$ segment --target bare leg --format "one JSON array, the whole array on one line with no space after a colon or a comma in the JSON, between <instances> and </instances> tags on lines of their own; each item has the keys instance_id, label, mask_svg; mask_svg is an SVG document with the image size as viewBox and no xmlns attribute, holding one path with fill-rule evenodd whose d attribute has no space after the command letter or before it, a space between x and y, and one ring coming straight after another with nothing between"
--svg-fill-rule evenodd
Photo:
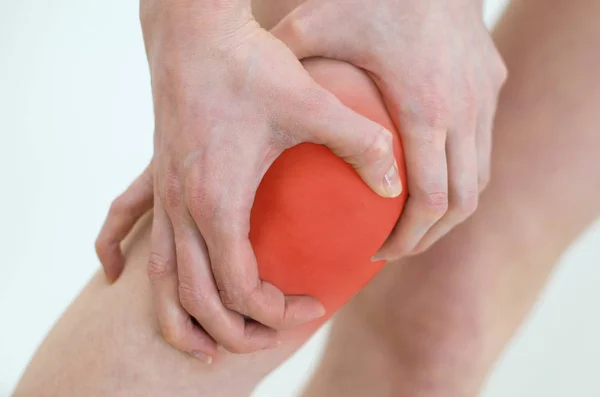
<instances>
[{"instance_id":1,"label":"bare leg","mask_svg":"<svg viewBox=\"0 0 600 397\"><path fill-rule=\"evenodd\" d=\"M318 322L285 333L279 348L248 355L235 355L221 351L210 366L170 347L160 335L145 271L149 246L149 224L147 218L132 236L125 271L114 285L108 286L101 273L94 278L54 327L28 367L15 392L15 396L131 396L211 396L225 396L238 397L247 395L262 378L296 350L318 326ZM321 59L308 61L304 65L318 83L329 89L348 105L382 123L391 123L376 87L366 73L350 65L335 61ZM281 3L271 11L263 6L259 22L269 17L273 21L285 11Z\"/></svg>"},{"instance_id":2,"label":"bare leg","mask_svg":"<svg viewBox=\"0 0 600 397\"><path fill-rule=\"evenodd\" d=\"M138 225L131 239L127 253L127 266L121 278L112 286L107 284L101 271L96 275L55 326L38 351L27 369L13 396L182 396L247 396L257 382L291 353L294 343L287 343L281 348L246 356L221 353L215 362L208 366L193 358L170 347L161 337L151 300L151 295L145 269L149 247L149 216Z\"/></svg>"},{"instance_id":3,"label":"bare leg","mask_svg":"<svg viewBox=\"0 0 600 397\"><path fill-rule=\"evenodd\" d=\"M339 314L334 324L330 342L320 369L306 393L309 397L332 396L476 396L491 366L531 307L547 279L557 258L576 236L600 215L600 86L597 82L597 72L600 65L600 3L593 0L522 0L513 2L494 34L496 42L508 65L510 77L501 97L495 129L492 183L482 196L479 209L472 218L456 229L424 255L390 265Z\"/></svg>"}]
</instances>

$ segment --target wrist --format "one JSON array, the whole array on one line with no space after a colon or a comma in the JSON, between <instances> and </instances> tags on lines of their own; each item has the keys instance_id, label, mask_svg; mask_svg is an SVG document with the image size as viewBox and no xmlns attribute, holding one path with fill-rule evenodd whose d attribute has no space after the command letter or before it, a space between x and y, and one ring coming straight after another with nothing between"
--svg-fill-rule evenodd
<instances>
[{"instance_id":1,"label":"wrist","mask_svg":"<svg viewBox=\"0 0 600 397\"><path fill-rule=\"evenodd\" d=\"M251 10L251 0L140 0L140 15L143 20L146 16L151 18L157 14L174 13L190 13L207 22L218 20L245 9Z\"/></svg>"},{"instance_id":2,"label":"wrist","mask_svg":"<svg viewBox=\"0 0 600 397\"><path fill-rule=\"evenodd\" d=\"M140 19L145 41L147 45L155 39L170 38L178 40L192 39L197 40L225 35L235 31L253 19L250 0L140 0Z\"/></svg>"},{"instance_id":3,"label":"wrist","mask_svg":"<svg viewBox=\"0 0 600 397\"><path fill-rule=\"evenodd\" d=\"M152 68L153 58L163 58L166 54L193 46L197 48L205 47L209 50L213 49L224 41L231 40L251 26L254 19L252 15L250 0L140 0L140 18L147 55Z\"/></svg>"}]
</instances>

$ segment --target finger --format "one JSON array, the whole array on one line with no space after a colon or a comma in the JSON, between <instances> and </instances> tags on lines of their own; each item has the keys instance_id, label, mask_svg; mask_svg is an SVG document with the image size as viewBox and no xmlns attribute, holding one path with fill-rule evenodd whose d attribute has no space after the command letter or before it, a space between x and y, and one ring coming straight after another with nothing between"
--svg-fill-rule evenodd
<instances>
[{"instance_id":1,"label":"finger","mask_svg":"<svg viewBox=\"0 0 600 397\"><path fill-rule=\"evenodd\" d=\"M218 160L207 158L204 163L188 164L185 194L186 205L206 244L210 258L210 266L220 300L227 309L244 315L267 327L277 330L288 329L313 320L324 315L324 308L316 299L305 296L286 297L281 290L270 284L261 282L255 256L249 239L250 215L254 197L259 184L269 165L269 160L265 168L265 153L280 152L284 149L273 147L271 143L257 143L243 151L231 150ZM223 163L230 167L227 173L223 171Z\"/></svg>"},{"instance_id":2,"label":"finger","mask_svg":"<svg viewBox=\"0 0 600 397\"><path fill-rule=\"evenodd\" d=\"M285 44L294 54L299 59L308 58L314 56L323 56L328 55L332 47L329 42L332 37L331 32L325 32L321 30L327 25L320 23L320 16L324 14L322 8L328 5L320 2L307 1L299 6L283 18L270 32Z\"/></svg>"},{"instance_id":3,"label":"finger","mask_svg":"<svg viewBox=\"0 0 600 397\"><path fill-rule=\"evenodd\" d=\"M368 186L382 197L396 197L402 193L402 185L393 151L393 137L392 133L376 123L346 107L332 94L322 89L316 89L317 96L309 101L312 109L304 109L300 105L301 119L307 120L305 127L310 134L306 139L311 142L326 145L336 154L352 165ZM328 2L313 2L309 1L297 7L270 31L288 46L299 59L316 56L344 59L345 49L340 47L335 35L321 30L330 28L330 24L322 23L321 17L325 15L337 15L336 11L325 9L333 6ZM320 110L314 117L306 117L315 108Z\"/></svg>"},{"instance_id":4,"label":"finger","mask_svg":"<svg viewBox=\"0 0 600 397\"><path fill-rule=\"evenodd\" d=\"M314 298L304 296L286 297L281 290L270 284L260 280L255 256L249 238L251 201L256 191L261 171L250 171L259 167L247 167L235 176L238 180L252 181L245 184L229 182L221 177L219 181L207 176L201 184L193 183L200 178L190 176L187 204L194 221L205 240L210 257L210 266L220 300L226 308L246 316L266 326L277 330L288 329L313 320L324 315L323 306ZM252 164L254 159L244 159L248 164ZM191 175L199 171L194 168Z\"/></svg>"},{"instance_id":5,"label":"finger","mask_svg":"<svg viewBox=\"0 0 600 397\"><path fill-rule=\"evenodd\" d=\"M380 196L390 198L399 196L402 192L402 185L398 168L394 154L392 133L377 123L355 112L341 103L334 95L320 89L317 100L315 117L302 116L307 141L327 146L336 154L351 165L370 188Z\"/></svg>"},{"instance_id":6,"label":"finger","mask_svg":"<svg viewBox=\"0 0 600 397\"><path fill-rule=\"evenodd\" d=\"M124 239L140 217L152 208L153 202L153 190L152 173L149 165L144 171L129 187L126 191L113 202L103 226L96 241L95 246L97 254L103 266L107 279L111 282L115 281L122 272L124 265L124 258L121 250L120 243Z\"/></svg>"},{"instance_id":7,"label":"finger","mask_svg":"<svg viewBox=\"0 0 600 397\"><path fill-rule=\"evenodd\" d=\"M191 354L209 365L216 353L217 344L204 330L194 323L179 301L175 246L172 226L161 202L157 200L154 209L151 242L151 249L147 269L147 273L150 280L154 303L162 335L167 342L177 349Z\"/></svg>"},{"instance_id":8,"label":"finger","mask_svg":"<svg viewBox=\"0 0 600 397\"><path fill-rule=\"evenodd\" d=\"M481 70L487 70L492 74L481 75L480 86L486 88L484 92L488 92L487 101L484 101L477 117L477 129L476 142L478 162L478 178L480 192L486 188L491 178L491 162L493 139L493 133L499 96L508 76L508 70L494 43L493 38L489 35L485 35L487 42L484 46L485 55L483 60L496 60L491 64L481 65Z\"/></svg>"},{"instance_id":9,"label":"finger","mask_svg":"<svg viewBox=\"0 0 600 397\"><path fill-rule=\"evenodd\" d=\"M446 152L448 164L449 198L448 209L441 219L428 231L413 251L414 254L425 250L442 237L458 224L462 222L474 212L478 203L478 174L477 155L475 141L475 125L472 125L470 134L468 127L461 131L454 131L449 133L446 148Z\"/></svg>"},{"instance_id":10,"label":"finger","mask_svg":"<svg viewBox=\"0 0 600 397\"><path fill-rule=\"evenodd\" d=\"M214 340L228 350L234 353L248 353L276 346L278 335L276 331L255 322L246 322L242 315L228 309L223 305L214 281L209 261L207 248L193 220L189 215L176 217L170 216L174 226L178 267L179 293L179 299L183 306L211 336Z\"/></svg>"},{"instance_id":11,"label":"finger","mask_svg":"<svg viewBox=\"0 0 600 397\"><path fill-rule=\"evenodd\" d=\"M209 251L211 260L211 265L221 300L226 307L253 319L260 323L277 330L290 329L314 320L323 316L325 311L321 303L313 297L305 296L285 296L283 292L275 286L259 279L258 268L251 244L246 234L237 235L222 229L218 232L222 239L216 244L211 244Z\"/></svg>"},{"instance_id":12,"label":"finger","mask_svg":"<svg viewBox=\"0 0 600 397\"><path fill-rule=\"evenodd\" d=\"M496 101L494 98L489 107L482 109L478 118L478 124L476 136L476 144L478 168L478 185L480 193L486 188L491 178L491 166L492 144L492 137L496 107Z\"/></svg>"},{"instance_id":13,"label":"finger","mask_svg":"<svg viewBox=\"0 0 600 397\"><path fill-rule=\"evenodd\" d=\"M412 251L427 232L445 213L448 207L448 177L446 153L445 147L446 141L446 131L442 129L432 129L423 124L414 127L408 126L407 131L402 135L407 171L409 197L404 210L393 232L373 258L373 260L387 259L391 260L408 254Z\"/></svg>"}]
</instances>

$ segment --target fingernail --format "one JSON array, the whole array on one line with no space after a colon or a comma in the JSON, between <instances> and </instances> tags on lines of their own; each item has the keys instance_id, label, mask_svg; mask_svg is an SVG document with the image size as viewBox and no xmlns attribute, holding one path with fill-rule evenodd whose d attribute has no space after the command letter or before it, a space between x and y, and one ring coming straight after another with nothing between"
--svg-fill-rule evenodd
<instances>
[{"instance_id":1,"label":"fingernail","mask_svg":"<svg viewBox=\"0 0 600 397\"><path fill-rule=\"evenodd\" d=\"M402 185L400 179L397 163L395 160L393 165L384 176L384 188L389 198L398 197L402 192Z\"/></svg>"},{"instance_id":2,"label":"fingernail","mask_svg":"<svg viewBox=\"0 0 600 397\"><path fill-rule=\"evenodd\" d=\"M205 354L199 351L191 351L193 352L189 353L202 362L206 364L211 364L212 362L212 357Z\"/></svg>"},{"instance_id":3,"label":"fingernail","mask_svg":"<svg viewBox=\"0 0 600 397\"><path fill-rule=\"evenodd\" d=\"M323 317L326 313L326 311L325 307L321 306L321 307L318 313L318 317L315 318L319 318Z\"/></svg>"},{"instance_id":4,"label":"fingernail","mask_svg":"<svg viewBox=\"0 0 600 397\"><path fill-rule=\"evenodd\" d=\"M325 308L322 306L318 309L320 310L316 310L313 312L311 312L309 316L308 315L306 321L313 321L320 318L324 316L326 312Z\"/></svg>"},{"instance_id":5,"label":"fingernail","mask_svg":"<svg viewBox=\"0 0 600 397\"><path fill-rule=\"evenodd\" d=\"M283 344L282 340L278 339L274 339L268 346L265 347L261 349L264 350L269 350L278 348Z\"/></svg>"},{"instance_id":6,"label":"fingernail","mask_svg":"<svg viewBox=\"0 0 600 397\"><path fill-rule=\"evenodd\" d=\"M372 262L377 262L381 261L385 259L383 255L376 253L371 259Z\"/></svg>"}]
</instances>

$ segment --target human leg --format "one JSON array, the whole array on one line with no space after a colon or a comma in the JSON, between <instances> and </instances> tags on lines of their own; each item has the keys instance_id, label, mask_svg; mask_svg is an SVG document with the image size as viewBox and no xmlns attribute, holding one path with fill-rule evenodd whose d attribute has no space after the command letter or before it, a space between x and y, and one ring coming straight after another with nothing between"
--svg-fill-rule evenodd
<instances>
[{"instance_id":1,"label":"human leg","mask_svg":"<svg viewBox=\"0 0 600 397\"><path fill-rule=\"evenodd\" d=\"M45 395L76 396L154 396L174 395L183 396L246 396L257 382L286 358L318 327L319 323L284 333L280 348L248 355L233 355L221 350L209 367L189 355L172 349L161 336L151 299L149 284L145 271L149 246L149 224L147 220L138 225L137 231L132 235L124 273L114 285L109 286L101 275L96 275L55 326L31 362L15 392L15 396ZM390 128L390 121L375 85L365 73L349 65L337 61L313 60L304 64L316 80L335 94L345 103ZM369 199L363 193L369 189L363 183L357 188L364 192L357 196L356 191L342 192L350 201L357 199L364 210L369 210ZM366 260L368 266L354 267L365 281L377 271L379 265L370 263L368 259L378 247L374 245ZM389 230L373 225L365 239L371 239L376 232L382 241L391 229L395 218L388 216L384 218ZM343 299L336 296L325 295L327 307L338 308ZM343 175L357 178L353 171L344 164ZM348 267L338 284L343 285L348 279ZM361 241L354 245L350 240L346 251L351 252ZM347 299L353 291L345 288L342 298ZM365 228L357 225L355 234L365 233ZM332 197L321 197L319 201L326 202ZM351 288L358 289L361 285L355 283ZM381 215L379 206L373 210ZM397 204L391 211L399 211ZM333 206L340 203L329 202ZM324 173L331 172L329 167Z\"/></svg>"},{"instance_id":2,"label":"human leg","mask_svg":"<svg viewBox=\"0 0 600 397\"><path fill-rule=\"evenodd\" d=\"M600 87L595 80L600 63L600 26L597 22L600 4L591 0L513 1L494 33L495 41L509 69L509 79L501 95L495 126L491 184L482 196L476 213L426 253L397 263L390 263L335 319L329 344L323 362L306 393L310 397L329 396L392 396L476 396L491 366L532 306L558 258L576 236L600 215L600 111Z\"/></svg>"}]
</instances>

